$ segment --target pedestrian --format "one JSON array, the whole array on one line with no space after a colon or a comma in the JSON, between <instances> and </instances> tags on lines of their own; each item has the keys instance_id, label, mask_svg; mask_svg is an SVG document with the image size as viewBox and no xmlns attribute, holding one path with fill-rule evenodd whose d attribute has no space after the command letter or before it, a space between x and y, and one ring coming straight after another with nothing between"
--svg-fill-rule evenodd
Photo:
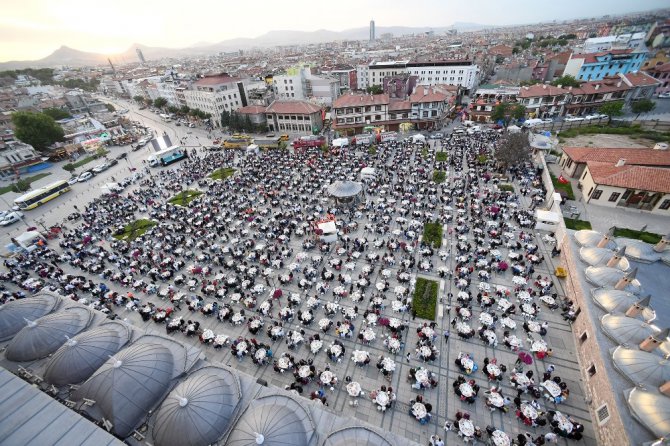
<instances>
[{"instance_id":1,"label":"pedestrian","mask_svg":"<svg viewBox=\"0 0 670 446\"><path fill-rule=\"evenodd\" d=\"M547 367L546 372L546 373L551 374L552 374L555 369L555 366L552 364L551 364Z\"/></svg>"},{"instance_id":2,"label":"pedestrian","mask_svg":"<svg viewBox=\"0 0 670 446\"><path fill-rule=\"evenodd\" d=\"M443 334L446 342L447 341L448 341L450 335L450 331L449 330L445 330Z\"/></svg>"},{"instance_id":3,"label":"pedestrian","mask_svg":"<svg viewBox=\"0 0 670 446\"><path fill-rule=\"evenodd\" d=\"M411 354L408 352L406 355L407 362L409 363L410 361Z\"/></svg>"},{"instance_id":4,"label":"pedestrian","mask_svg":"<svg viewBox=\"0 0 670 446\"><path fill-rule=\"evenodd\" d=\"M412 310L412 320L415 320L417 315L416 311L413 308Z\"/></svg>"}]
</instances>

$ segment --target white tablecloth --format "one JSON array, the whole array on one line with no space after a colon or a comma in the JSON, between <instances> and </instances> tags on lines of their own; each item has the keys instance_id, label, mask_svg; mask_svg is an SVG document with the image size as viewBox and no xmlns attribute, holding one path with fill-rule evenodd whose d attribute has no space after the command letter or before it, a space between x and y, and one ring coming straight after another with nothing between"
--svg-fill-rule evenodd
<instances>
[{"instance_id":1,"label":"white tablecloth","mask_svg":"<svg viewBox=\"0 0 670 446\"><path fill-rule=\"evenodd\" d=\"M471 420L470 420L463 418L459 421L459 429L462 434L467 437L472 437L474 434L474 426Z\"/></svg>"},{"instance_id":2,"label":"white tablecloth","mask_svg":"<svg viewBox=\"0 0 670 446\"><path fill-rule=\"evenodd\" d=\"M542 383L542 385L552 397L556 397L560 395L561 394L561 390L558 384L551 380L547 380Z\"/></svg>"}]
</instances>

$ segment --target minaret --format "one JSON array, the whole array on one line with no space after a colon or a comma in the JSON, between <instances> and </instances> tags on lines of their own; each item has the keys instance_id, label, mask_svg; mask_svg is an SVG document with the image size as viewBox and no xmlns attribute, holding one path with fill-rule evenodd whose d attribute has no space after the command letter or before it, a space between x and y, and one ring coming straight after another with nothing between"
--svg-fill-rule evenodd
<instances>
[{"instance_id":1,"label":"minaret","mask_svg":"<svg viewBox=\"0 0 670 446\"><path fill-rule=\"evenodd\" d=\"M625 313L626 316L633 318L637 317L641 313L643 309L649 307L651 295L647 295L646 297L638 301L631 305Z\"/></svg>"},{"instance_id":2,"label":"minaret","mask_svg":"<svg viewBox=\"0 0 670 446\"><path fill-rule=\"evenodd\" d=\"M618 264L620 260L624 257L626 249L626 246L623 246L617 250L612 257L608 262L606 265L608 267L615 268Z\"/></svg>"},{"instance_id":3,"label":"minaret","mask_svg":"<svg viewBox=\"0 0 670 446\"><path fill-rule=\"evenodd\" d=\"M637 275L638 268L637 267L632 270L628 272L624 273L623 277L618 281L614 287L617 290L623 290L628 285L636 278L636 273Z\"/></svg>"},{"instance_id":4,"label":"minaret","mask_svg":"<svg viewBox=\"0 0 670 446\"><path fill-rule=\"evenodd\" d=\"M598 248L605 248L609 242L613 239L613 235L615 227L611 227L607 232L607 233L603 235L603 237L597 245Z\"/></svg>"},{"instance_id":5,"label":"minaret","mask_svg":"<svg viewBox=\"0 0 670 446\"><path fill-rule=\"evenodd\" d=\"M664 251L670 244L670 234L668 234L661 238L661 239L653 248L654 251L659 253Z\"/></svg>"},{"instance_id":6,"label":"minaret","mask_svg":"<svg viewBox=\"0 0 670 446\"><path fill-rule=\"evenodd\" d=\"M664 342L670 334L670 328L666 328L657 334L653 334L649 336L639 344L639 348L644 351L648 352L652 352Z\"/></svg>"}]
</instances>

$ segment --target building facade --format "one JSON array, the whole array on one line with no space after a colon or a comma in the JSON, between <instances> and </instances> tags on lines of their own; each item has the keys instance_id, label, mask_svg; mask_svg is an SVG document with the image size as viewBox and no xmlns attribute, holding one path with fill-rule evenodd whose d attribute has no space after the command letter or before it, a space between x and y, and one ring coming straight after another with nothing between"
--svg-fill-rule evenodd
<instances>
[{"instance_id":1,"label":"building facade","mask_svg":"<svg viewBox=\"0 0 670 446\"><path fill-rule=\"evenodd\" d=\"M567 63L563 75L573 75L577 79L582 81L601 80L606 77L610 77L631 72L638 72L646 59L647 54L646 50L639 50L625 49L589 54L572 54Z\"/></svg>"},{"instance_id":2,"label":"building facade","mask_svg":"<svg viewBox=\"0 0 670 446\"><path fill-rule=\"evenodd\" d=\"M368 65L368 77L367 82L368 86L375 85L382 85L385 77L393 77L406 74L417 76L419 85L434 85L438 84L457 85L463 87L468 94L479 82L480 71L478 66L471 61L467 60L449 60L430 62L412 62L405 60L403 61L374 62Z\"/></svg>"},{"instance_id":3,"label":"building facade","mask_svg":"<svg viewBox=\"0 0 670 446\"><path fill-rule=\"evenodd\" d=\"M225 75L217 75L203 78L193 83L190 89L185 89L181 90L186 105L190 108L196 108L212 115L212 124L217 127L221 125L221 116L223 111L232 112L247 105L247 100L244 82L242 79L232 77ZM180 90L176 89L176 95L178 99Z\"/></svg>"},{"instance_id":4,"label":"building facade","mask_svg":"<svg viewBox=\"0 0 670 446\"><path fill-rule=\"evenodd\" d=\"M269 131L305 133L315 133L320 131L323 127L323 123L322 108L312 103L305 101L276 100L268 106L265 113L268 129Z\"/></svg>"},{"instance_id":5,"label":"building facade","mask_svg":"<svg viewBox=\"0 0 670 446\"><path fill-rule=\"evenodd\" d=\"M15 140L5 142L0 142L0 178L5 179L17 177L22 168L41 162L41 155L31 145Z\"/></svg>"},{"instance_id":6,"label":"building facade","mask_svg":"<svg viewBox=\"0 0 670 446\"><path fill-rule=\"evenodd\" d=\"M658 94L666 93L670 92L670 63L665 63L660 65L652 67L647 70L647 73L659 82L655 92Z\"/></svg>"}]
</instances>

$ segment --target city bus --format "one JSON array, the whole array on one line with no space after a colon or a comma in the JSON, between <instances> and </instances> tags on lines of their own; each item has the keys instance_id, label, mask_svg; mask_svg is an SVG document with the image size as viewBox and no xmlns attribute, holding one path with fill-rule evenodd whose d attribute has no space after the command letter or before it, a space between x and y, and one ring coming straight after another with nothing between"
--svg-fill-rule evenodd
<instances>
[{"instance_id":1,"label":"city bus","mask_svg":"<svg viewBox=\"0 0 670 446\"><path fill-rule=\"evenodd\" d=\"M19 207L22 210L28 210L33 209L52 199L57 197L71 190L71 188L67 181L61 180L50 184L46 186L27 193L14 200L15 205Z\"/></svg>"}]
</instances>

